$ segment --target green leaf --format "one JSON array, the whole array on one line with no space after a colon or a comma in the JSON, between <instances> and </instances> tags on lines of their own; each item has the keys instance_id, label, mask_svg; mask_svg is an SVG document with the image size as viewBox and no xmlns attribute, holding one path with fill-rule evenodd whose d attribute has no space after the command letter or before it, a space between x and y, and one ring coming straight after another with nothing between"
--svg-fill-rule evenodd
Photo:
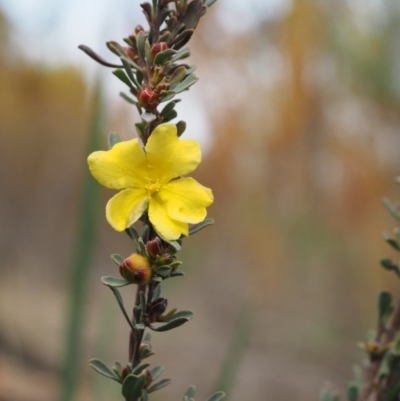
<instances>
[{"instance_id":1,"label":"green leaf","mask_svg":"<svg viewBox=\"0 0 400 401\"><path fill-rule=\"evenodd\" d=\"M125 230L125 231L132 240L138 241L139 237L139 235L137 231L134 226L130 226L129 228Z\"/></svg>"},{"instance_id":2,"label":"green leaf","mask_svg":"<svg viewBox=\"0 0 400 401\"><path fill-rule=\"evenodd\" d=\"M150 66L151 62L151 54L150 49L151 51L149 40L146 40L145 43L145 57L148 65Z\"/></svg>"},{"instance_id":3,"label":"green leaf","mask_svg":"<svg viewBox=\"0 0 400 401\"><path fill-rule=\"evenodd\" d=\"M189 231L189 235L192 235L198 232L204 228L210 225L212 225L214 224L214 220L211 218L206 218L204 221L194 225L190 227Z\"/></svg>"},{"instance_id":4,"label":"green leaf","mask_svg":"<svg viewBox=\"0 0 400 401\"><path fill-rule=\"evenodd\" d=\"M122 287L132 284L122 278L120 278L109 276L103 276L101 279L102 283L107 286L112 287Z\"/></svg>"},{"instance_id":5,"label":"green leaf","mask_svg":"<svg viewBox=\"0 0 400 401\"><path fill-rule=\"evenodd\" d=\"M112 253L111 258L117 266L120 266L123 261L124 261L124 257L120 256L122 255L117 254L113 254Z\"/></svg>"},{"instance_id":6,"label":"green leaf","mask_svg":"<svg viewBox=\"0 0 400 401\"><path fill-rule=\"evenodd\" d=\"M331 391L325 388L321 390L319 398L319 401L339 401L339 396Z\"/></svg>"},{"instance_id":7,"label":"green leaf","mask_svg":"<svg viewBox=\"0 0 400 401\"><path fill-rule=\"evenodd\" d=\"M150 366L150 364L139 364L134 368L132 369L131 374L136 375L138 375L143 372L146 368Z\"/></svg>"},{"instance_id":8,"label":"green leaf","mask_svg":"<svg viewBox=\"0 0 400 401\"><path fill-rule=\"evenodd\" d=\"M164 121L167 122L168 122L174 119L178 116L178 114L176 110L172 110L171 112L164 116Z\"/></svg>"},{"instance_id":9,"label":"green leaf","mask_svg":"<svg viewBox=\"0 0 400 401\"><path fill-rule=\"evenodd\" d=\"M349 401L358 401L359 394L359 390L356 384L352 383L349 383L347 386L347 397Z\"/></svg>"},{"instance_id":10,"label":"green leaf","mask_svg":"<svg viewBox=\"0 0 400 401\"><path fill-rule=\"evenodd\" d=\"M147 310L146 309L146 299L144 291L140 291L140 295L139 293L140 299L140 303L143 311Z\"/></svg>"},{"instance_id":11,"label":"green leaf","mask_svg":"<svg viewBox=\"0 0 400 401\"><path fill-rule=\"evenodd\" d=\"M379 322L385 323L389 318L393 312L394 308L392 300L392 295L389 293L383 291L379 293L378 298Z\"/></svg>"},{"instance_id":12,"label":"green leaf","mask_svg":"<svg viewBox=\"0 0 400 401\"><path fill-rule=\"evenodd\" d=\"M394 239L387 233L383 233L384 240L393 248L398 251L400 251L400 246L398 242Z\"/></svg>"},{"instance_id":13,"label":"green leaf","mask_svg":"<svg viewBox=\"0 0 400 401\"><path fill-rule=\"evenodd\" d=\"M210 7L218 0L206 0L204 4L205 6Z\"/></svg>"},{"instance_id":14,"label":"green leaf","mask_svg":"<svg viewBox=\"0 0 400 401\"><path fill-rule=\"evenodd\" d=\"M171 383L171 380L169 379L164 379L160 381L151 386L148 390L148 392L149 394L156 391L161 389L165 387Z\"/></svg>"},{"instance_id":15,"label":"green leaf","mask_svg":"<svg viewBox=\"0 0 400 401\"><path fill-rule=\"evenodd\" d=\"M153 331L162 332L168 331L176 328L181 326L190 320L186 318L179 318L165 324L158 327L155 327L151 325L149 326Z\"/></svg>"},{"instance_id":16,"label":"green leaf","mask_svg":"<svg viewBox=\"0 0 400 401\"><path fill-rule=\"evenodd\" d=\"M125 318L132 330L134 330L134 326L133 326L127 313L124 307L123 300L121 295L117 288L114 287L109 285L109 284L102 282L110 288L114 295L123 314Z\"/></svg>"},{"instance_id":17,"label":"green leaf","mask_svg":"<svg viewBox=\"0 0 400 401\"><path fill-rule=\"evenodd\" d=\"M157 118L155 114L148 112L143 113L141 116L140 116L142 120L143 120L148 123L150 123L156 119Z\"/></svg>"},{"instance_id":18,"label":"green leaf","mask_svg":"<svg viewBox=\"0 0 400 401\"><path fill-rule=\"evenodd\" d=\"M163 94L160 98L160 103L167 101L172 99L176 94L174 91L170 90L163 93Z\"/></svg>"},{"instance_id":19,"label":"green leaf","mask_svg":"<svg viewBox=\"0 0 400 401\"><path fill-rule=\"evenodd\" d=\"M136 90L126 74L122 69L117 69L112 72L112 73L123 82L130 87L130 89L134 91Z\"/></svg>"},{"instance_id":20,"label":"green leaf","mask_svg":"<svg viewBox=\"0 0 400 401\"><path fill-rule=\"evenodd\" d=\"M205 401L219 401L226 397L225 396L226 394L224 392L220 391L215 393Z\"/></svg>"},{"instance_id":21,"label":"green leaf","mask_svg":"<svg viewBox=\"0 0 400 401\"><path fill-rule=\"evenodd\" d=\"M174 314L166 319L164 320L167 322L169 322L175 320L179 318L184 318L188 320L192 319L194 315L193 312L189 311L179 311Z\"/></svg>"},{"instance_id":22,"label":"green leaf","mask_svg":"<svg viewBox=\"0 0 400 401\"><path fill-rule=\"evenodd\" d=\"M163 278L159 277L152 277L152 281L157 283L161 283L163 280Z\"/></svg>"},{"instance_id":23,"label":"green leaf","mask_svg":"<svg viewBox=\"0 0 400 401\"><path fill-rule=\"evenodd\" d=\"M177 129L177 134L179 138L185 131L186 129L186 122L182 121L179 121L176 125Z\"/></svg>"},{"instance_id":24,"label":"green leaf","mask_svg":"<svg viewBox=\"0 0 400 401\"><path fill-rule=\"evenodd\" d=\"M148 394L146 390L143 390L142 393L141 397L141 401L148 401Z\"/></svg>"},{"instance_id":25,"label":"green leaf","mask_svg":"<svg viewBox=\"0 0 400 401\"><path fill-rule=\"evenodd\" d=\"M150 370L150 374L153 381L159 378L163 372L164 371L164 367L162 366L156 366L151 369Z\"/></svg>"},{"instance_id":26,"label":"green leaf","mask_svg":"<svg viewBox=\"0 0 400 401\"><path fill-rule=\"evenodd\" d=\"M157 54L154 59L154 64L161 65L163 64L173 56L176 55L177 52L175 50L171 49L167 49Z\"/></svg>"},{"instance_id":27,"label":"green leaf","mask_svg":"<svg viewBox=\"0 0 400 401\"><path fill-rule=\"evenodd\" d=\"M136 39L136 44L138 51L139 54L144 60L145 56L145 44L146 36L144 31L141 31L137 34Z\"/></svg>"},{"instance_id":28,"label":"green leaf","mask_svg":"<svg viewBox=\"0 0 400 401\"><path fill-rule=\"evenodd\" d=\"M381 265L385 268L385 269L394 271L397 275L398 276L400 277L400 268L398 264L394 263L391 259L387 258L380 260Z\"/></svg>"},{"instance_id":29,"label":"green leaf","mask_svg":"<svg viewBox=\"0 0 400 401\"><path fill-rule=\"evenodd\" d=\"M195 29L202 15L203 9L203 0L192 0L194 1L190 2L186 10L185 14L183 18L183 24L184 22L186 28L189 29Z\"/></svg>"},{"instance_id":30,"label":"green leaf","mask_svg":"<svg viewBox=\"0 0 400 401\"><path fill-rule=\"evenodd\" d=\"M398 221L400 221L400 214L396 208L388 199L384 198L383 197L382 202L389 213Z\"/></svg>"},{"instance_id":31,"label":"green leaf","mask_svg":"<svg viewBox=\"0 0 400 401\"><path fill-rule=\"evenodd\" d=\"M144 348L141 352L140 354L140 358L143 359L147 358L156 354L157 353L148 348Z\"/></svg>"},{"instance_id":32,"label":"green leaf","mask_svg":"<svg viewBox=\"0 0 400 401\"><path fill-rule=\"evenodd\" d=\"M187 73L186 67L182 66L177 67L172 74L169 79L169 82L172 88L173 88L173 86L179 83L186 77Z\"/></svg>"},{"instance_id":33,"label":"green leaf","mask_svg":"<svg viewBox=\"0 0 400 401\"><path fill-rule=\"evenodd\" d=\"M188 48L184 48L182 49L181 49L173 56L171 60L172 62L176 62L176 61L184 59L190 56L190 49Z\"/></svg>"},{"instance_id":34,"label":"green leaf","mask_svg":"<svg viewBox=\"0 0 400 401\"><path fill-rule=\"evenodd\" d=\"M183 276L186 274L183 271L177 270L173 272L172 272L170 276L172 277L176 277Z\"/></svg>"},{"instance_id":35,"label":"green leaf","mask_svg":"<svg viewBox=\"0 0 400 401\"><path fill-rule=\"evenodd\" d=\"M109 368L107 366L105 363L98 359L92 359L89 361L89 365L95 370L102 375L109 378L114 380L120 383L121 382L119 378L115 375L113 371Z\"/></svg>"},{"instance_id":36,"label":"green leaf","mask_svg":"<svg viewBox=\"0 0 400 401\"><path fill-rule=\"evenodd\" d=\"M163 116L164 116L170 113L175 107L178 102L181 100L177 99L176 100L169 102L163 109L160 114Z\"/></svg>"},{"instance_id":37,"label":"green leaf","mask_svg":"<svg viewBox=\"0 0 400 401\"><path fill-rule=\"evenodd\" d=\"M117 143L121 142L121 138L119 137L118 133L114 132L110 132L108 136L108 149L110 149Z\"/></svg>"},{"instance_id":38,"label":"green leaf","mask_svg":"<svg viewBox=\"0 0 400 401\"><path fill-rule=\"evenodd\" d=\"M119 94L123 99L129 103L134 105L137 106L138 106L138 103L132 98L127 95L123 92L120 92Z\"/></svg>"},{"instance_id":39,"label":"green leaf","mask_svg":"<svg viewBox=\"0 0 400 401\"><path fill-rule=\"evenodd\" d=\"M186 397L190 398L194 398L196 391L196 387L192 385L190 385L187 389L184 394L183 399Z\"/></svg>"},{"instance_id":40,"label":"green leaf","mask_svg":"<svg viewBox=\"0 0 400 401\"><path fill-rule=\"evenodd\" d=\"M155 286L152 298L151 302L152 301L154 301L158 299L159 297L160 299L161 291L161 285L159 284Z\"/></svg>"},{"instance_id":41,"label":"green leaf","mask_svg":"<svg viewBox=\"0 0 400 401\"><path fill-rule=\"evenodd\" d=\"M145 377L144 375L136 376L132 374L129 374L125 379L122 385L122 393L127 401L131 401L139 397L145 384Z\"/></svg>"},{"instance_id":42,"label":"green leaf","mask_svg":"<svg viewBox=\"0 0 400 401\"><path fill-rule=\"evenodd\" d=\"M180 83L173 88L173 89L175 93L179 93L190 88L192 85L198 81L198 79L195 75L191 74L192 75L189 75Z\"/></svg>"},{"instance_id":43,"label":"green leaf","mask_svg":"<svg viewBox=\"0 0 400 401\"><path fill-rule=\"evenodd\" d=\"M134 85L139 86L137 83L132 70L131 65L127 60L125 57L121 57L121 60L124 67L124 69L131 82L133 82Z\"/></svg>"},{"instance_id":44,"label":"green leaf","mask_svg":"<svg viewBox=\"0 0 400 401\"><path fill-rule=\"evenodd\" d=\"M171 267L167 265L162 265L164 266L160 266L155 269L155 273L163 277L169 277L172 269L171 268Z\"/></svg>"},{"instance_id":45,"label":"green leaf","mask_svg":"<svg viewBox=\"0 0 400 401\"><path fill-rule=\"evenodd\" d=\"M144 135L145 126L146 126L145 122L141 122L139 123L135 123L135 127L137 128L139 135L140 137L140 135Z\"/></svg>"}]
</instances>

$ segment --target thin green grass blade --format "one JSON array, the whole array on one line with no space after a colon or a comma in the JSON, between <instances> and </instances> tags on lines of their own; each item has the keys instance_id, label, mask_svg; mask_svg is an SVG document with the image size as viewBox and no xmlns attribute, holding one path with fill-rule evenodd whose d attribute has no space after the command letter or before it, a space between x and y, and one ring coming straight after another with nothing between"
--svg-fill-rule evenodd
<instances>
[{"instance_id":1,"label":"thin green grass blade","mask_svg":"<svg viewBox=\"0 0 400 401\"><path fill-rule=\"evenodd\" d=\"M226 397L224 401L228 400L236 380L238 372L248 347L253 327L253 321L251 313L251 308L245 304L242 308L237 322L237 326L235 330L228 349L226 357L221 369L220 375L215 388L215 392L222 391L226 393Z\"/></svg>"},{"instance_id":2,"label":"thin green grass blade","mask_svg":"<svg viewBox=\"0 0 400 401\"><path fill-rule=\"evenodd\" d=\"M80 375L80 369L81 341L83 328L88 282L91 265L91 259L95 243L98 219L100 186L91 176L86 166L79 209L78 224L76 232L70 271L70 279L68 293L68 308L65 325L65 340L62 373L59 398L60 401L72 401L75 397ZM104 128L104 120L105 112L101 92L100 84L97 84L95 91L95 108L88 143L87 154L101 147L101 141Z\"/></svg>"}]
</instances>

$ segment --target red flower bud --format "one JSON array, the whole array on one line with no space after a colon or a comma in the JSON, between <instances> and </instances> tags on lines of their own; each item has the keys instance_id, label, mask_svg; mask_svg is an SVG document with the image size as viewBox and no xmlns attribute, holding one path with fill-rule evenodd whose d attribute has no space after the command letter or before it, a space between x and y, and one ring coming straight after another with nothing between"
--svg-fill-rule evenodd
<instances>
[{"instance_id":1,"label":"red flower bud","mask_svg":"<svg viewBox=\"0 0 400 401\"><path fill-rule=\"evenodd\" d=\"M132 60L134 60L135 59L137 55L135 51L132 47L125 47L123 48L128 57Z\"/></svg>"},{"instance_id":2,"label":"red flower bud","mask_svg":"<svg viewBox=\"0 0 400 401\"><path fill-rule=\"evenodd\" d=\"M150 282L152 275L152 271L150 262L147 258L139 254L134 253L124 260L119 267L120 273L123 278L131 283L142 285L146 285Z\"/></svg>"},{"instance_id":3,"label":"red flower bud","mask_svg":"<svg viewBox=\"0 0 400 401\"><path fill-rule=\"evenodd\" d=\"M144 29L140 24L135 27L133 35L136 36L139 32L144 31Z\"/></svg>"},{"instance_id":4,"label":"red flower bud","mask_svg":"<svg viewBox=\"0 0 400 401\"><path fill-rule=\"evenodd\" d=\"M146 109L147 110L151 111L156 109L159 103L159 94L151 89L142 89L138 94L138 99L140 106Z\"/></svg>"},{"instance_id":5,"label":"red flower bud","mask_svg":"<svg viewBox=\"0 0 400 401\"><path fill-rule=\"evenodd\" d=\"M168 44L165 42L161 42L157 43L152 46L150 51L152 59L159 53L163 51L168 49Z\"/></svg>"}]
</instances>

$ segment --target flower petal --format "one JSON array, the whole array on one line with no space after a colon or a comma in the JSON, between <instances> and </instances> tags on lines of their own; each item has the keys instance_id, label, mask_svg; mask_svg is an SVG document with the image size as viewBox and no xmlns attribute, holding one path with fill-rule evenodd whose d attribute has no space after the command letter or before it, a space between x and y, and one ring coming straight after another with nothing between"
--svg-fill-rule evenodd
<instances>
[{"instance_id":1,"label":"flower petal","mask_svg":"<svg viewBox=\"0 0 400 401\"><path fill-rule=\"evenodd\" d=\"M129 141L125 141L115 144L109 151L96 151L89 155L88 159L89 169L96 180L105 187L113 189L136 188L142 188L145 184L145 178L147 174L147 162L145 153L137 138Z\"/></svg>"},{"instance_id":2,"label":"flower petal","mask_svg":"<svg viewBox=\"0 0 400 401\"><path fill-rule=\"evenodd\" d=\"M196 169L201 160L201 152L200 145L194 140L182 140L178 138L176 126L170 123L165 123L158 126L151 134L146 145L146 150L149 172L154 182L158 179L163 183L167 183L172 179L189 173Z\"/></svg>"},{"instance_id":3,"label":"flower petal","mask_svg":"<svg viewBox=\"0 0 400 401\"><path fill-rule=\"evenodd\" d=\"M145 190L125 189L117 194L108 201L106 208L106 218L110 225L117 231L121 232L136 222L145 211L148 205L148 198Z\"/></svg>"},{"instance_id":4,"label":"flower petal","mask_svg":"<svg viewBox=\"0 0 400 401\"><path fill-rule=\"evenodd\" d=\"M213 202L213 195L210 189L203 186L192 178L184 178L180 179L174 180L162 186L158 194L165 206L170 217L176 220L187 223L195 224L204 220L207 214L206 207L210 206Z\"/></svg>"},{"instance_id":5,"label":"flower petal","mask_svg":"<svg viewBox=\"0 0 400 401\"><path fill-rule=\"evenodd\" d=\"M188 235L188 224L177 221L171 218L168 214L163 203L158 194L152 196L149 202L149 217L150 221L158 233L167 240L175 240L179 238L182 234L186 236Z\"/></svg>"}]
</instances>

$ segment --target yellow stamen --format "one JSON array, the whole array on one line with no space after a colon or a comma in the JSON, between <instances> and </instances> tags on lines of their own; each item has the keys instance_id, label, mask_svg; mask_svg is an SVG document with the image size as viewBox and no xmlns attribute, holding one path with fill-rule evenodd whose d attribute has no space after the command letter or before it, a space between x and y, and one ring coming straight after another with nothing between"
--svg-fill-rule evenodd
<instances>
[{"instance_id":1,"label":"yellow stamen","mask_svg":"<svg viewBox=\"0 0 400 401\"><path fill-rule=\"evenodd\" d=\"M151 196L159 191L161 187L161 185L157 179L157 183L151 182L145 186L146 191L147 190L148 195L149 199Z\"/></svg>"}]
</instances>

